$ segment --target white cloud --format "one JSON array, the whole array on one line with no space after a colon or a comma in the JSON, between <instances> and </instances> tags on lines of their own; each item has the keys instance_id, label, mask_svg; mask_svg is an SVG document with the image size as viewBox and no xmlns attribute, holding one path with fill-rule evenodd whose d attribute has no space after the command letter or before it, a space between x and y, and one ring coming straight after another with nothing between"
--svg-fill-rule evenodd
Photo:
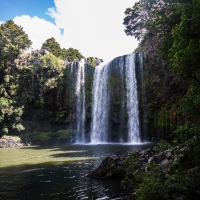
<instances>
[{"instance_id":1,"label":"white cloud","mask_svg":"<svg viewBox=\"0 0 200 200\"><path fill-rule=\"evenodd\" d=\"M54 0L55 4L55 8L49 8L47 12L55 21L55 25L37 17L32 18L28 16L15 17L14 22L24 27L24 31L28 34L33 43L33 48L40 48L42 43L48 38L53 37L61 44L61 47L69 48L70 47L78 49L85 57L94 56L106 60L110 60L118 56L131 53L136 48L138 43L134 37L127 36L124 32L123 19L125 17L124 12L127 7L133 7L135 0L72 0ZM64 29L63 36L61 33L60 28Z\"/></svg>"},{"instance_id":2,"label":"white cloud","mask_svg":"<svg viewBox=\"0 0 200 200\"><path fill-rule=\"evenodd\" d=\"M125 17L124 12L127 7L132 7L137 0L120 0L122 1L111 0L54 0L56 8L57 9L51 8L48 11L49 15L55 19L56 25L60 28L64 28L64 37L68 38L67 43L63 46L70 46L79 49L82 54L86 56L93 56L102 58L108 60L120 55L131 53L137 46L138 42L132 37L126 36L124 32L123 19Z\"/></svg>"},{"instance_id":3,"label":"white cloud","mask_svg":"<svg viewBox=\"0 0 200 200\"><path fill-rule=\"evenodd\" d=\"M0 21L0 25L6 22L4 22L4 21Z\"/></svg>"},{"instance_id":4,"label":"white cloud","mask_svg":"<svg viewBox=\"0 0 200 200\"><path fill-rule=\"evenodd\" d=\"M63 37L61 35L60 30L58 27L51 23L42 19L35 17L31 18L31 17L27 15L24 15L19 17L20 16L15 17L13 21L17 24L22 26L24 31L27 33L30 39L33 43L32 46L34 49L38 49L41 48L42 43L47 39L51 38L52 37L56 38L56 40L60 43L64 42L63 41Z\"/></svg>"}]
</instances>

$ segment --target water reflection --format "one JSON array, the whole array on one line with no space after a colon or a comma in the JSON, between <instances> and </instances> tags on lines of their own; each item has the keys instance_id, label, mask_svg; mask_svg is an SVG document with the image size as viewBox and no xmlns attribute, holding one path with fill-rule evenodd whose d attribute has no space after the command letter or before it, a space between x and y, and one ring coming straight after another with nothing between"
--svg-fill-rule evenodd
<instances>
[{"instance_id":1,"label":"water reflection","mask_svg":"<svg viewBox=\"0 0 200 200\"><path fill-rule=\"evenodd\" d=\"M148 148L148 144L139 146L127 145L79 145L50 146L37 146L14 149L0 149L0 199L21 199L67 199L111 199L120 197L122 193L119 180L107 180L87 178L85 175L98 165L106 156L114 155L118 155L130 150L134 150Z\"/></svg>"}]
</instances>

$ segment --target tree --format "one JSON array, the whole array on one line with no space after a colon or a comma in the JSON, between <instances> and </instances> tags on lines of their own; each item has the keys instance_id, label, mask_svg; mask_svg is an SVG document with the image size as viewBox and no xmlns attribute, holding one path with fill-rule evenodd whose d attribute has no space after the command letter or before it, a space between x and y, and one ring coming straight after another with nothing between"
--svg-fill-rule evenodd
<instances>
[{"instance_id":1,"label":"tree","mask_svg":"<svg viewBox=\"0 0 200 200\"><path fill-rule=\"evenodd\" d=\"M61 45L57 42L56 42L55 38L51 37L53 38L48 39L42 44L42 48L47 50L54 54L56 57L71 62L74 60L84 58L80 52L76 49L70 48L66 50L64 47L63 49L59 46Z\"/></svg>"},{"instance_id":2,"label":"tree","mask_svg":"<svg viewBox=\"0 0 200 200\"><path fill-rule=\"evenodd\" d=\"M76 49L70 48L66 50L65 47L62 51L62 58L68 60L66 61L72 62L74 60L78 60L82 58L84 58L82 54Z\"/></svg>"},{"instance_id":3,"label":"tree","mask_svg":"<svg viewBox=\"0 0 200 200\"><path fill-rule=\"evenodd\" d=\"M16 66L14 61L21 52L25 49L31 45L31 41L29 40L28 35L24 32L22 27L17 25L11 20L10 20L0 26L0 96L1 94L0 101L0 135L8 133L9 130L13 129L22 130L23 128L20 122L21 120L21 116L23 112L23 106L20 106L17 100L17 96L18 78L18 70Z\"/></svg>"},{"instance_id":4,"label":"tree","mask_svg":"<svg viewBox=\"0 0 200 200\"><path fill-rule=\"evenodd\" d=\"M1 65L5 62L9 61L13 61L22 51L23 50L30 46L32 43L29 39L27 34L24 32L22 27L17 25L11 20L10 20L5 23L1 24L0 29L0 59Z\"/></svg>"},{"instance_id":5,"label":"tree","mask_svg":"<svg viewBox=\"0 0 200 200\"><path fill-rule=\"evenodd\" d=\"M184 79L193 80L200 84L200 71L199 67L200 57L200 19L200 0L193 0L180 4L177 8L177 12L179 12L181 16L181 20L179 24L176 25L172 32L173 43L169 50L169 58L172 70L179 76Z\"/></svg>"},{"instance_id":6,"label":"tree","mask_svg":"<svg viewBox=\"0 0 200 200\"><path fill-rule=\"evenodd\" d=\"M53 54L57 57L61 57L62 55L62 50L59 43L56 41L54 37L47 39L42 45L42 49L46 49L47 50Z\"/></svg>"}]
</instances>

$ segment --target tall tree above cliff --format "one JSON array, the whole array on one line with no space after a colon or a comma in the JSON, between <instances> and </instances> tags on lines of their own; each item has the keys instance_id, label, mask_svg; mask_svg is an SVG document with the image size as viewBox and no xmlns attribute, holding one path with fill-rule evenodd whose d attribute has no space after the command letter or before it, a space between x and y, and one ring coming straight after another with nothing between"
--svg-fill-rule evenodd
<instances>
[{"instance_id":1,"label":"tall tree above cliff","mask_svg":"<svg viewBox=\"0 0 200 200\"><path fill-rule=\"evenodd\" d=\"M78 60L85 57L83 57L83 55L76 49L71 48L67 49L68 50L64 49L62 51L62 55L63 59L65 59L70 62L72 62L74 60Z\"/></svg>"},{"instance_id":2,"label":"tall tree above cliff","mask_svg":"<svg viewBox=\"0 0 200 200\"><path fill-rule=\"evenodd\" d=\"M181 3L187 1L187 0L141 0L137 2L136 2L134 6L131 8L127 8L125 12L125 17L123 23L125 27L125 33L128 35L134 36L138 39L144 39L144 37L152 36L152 34L157 35L163 36L164 34L168 33L173 29L176 24L180 22L180 18L179 14L177 17L176 8L179 3Z\"/></svg>"},{"instance_id":3,"label":"tall tree above cliff","mask_svg":"<svg viewBox=\"0 0 200 200\"><path fill-rule=\"evenodd\" d=\"M18 104L16 96L17 96L18 78L18 73L17 68L14 61L21 52L31 45L31 41L29 40L28 35L24 32L22 27L17 25L11 20L10 20L0 26L0 136L3 134L8 133L9 130L14 129L23 130L23 127L20 122L23 111L23 107Z\"/></svg>"},{"instance_id":4,"label":"tall tree above cliff","mask_svg":"<svg viewBox=\"0 0 200 200\"><path fill-rule=\"evenodd\" d=\"M42 44L42 48L47 50L53 54L57 57L61 57L62 55L62 50L59 43L56 41L54 37L48 39Z\"/></svg>"},{"instance_id":5,"label":"tall tree above cliff","mask_svg":"<svg viewBox=\"0 0 200 200\"><path fill-rule=\"evenodd\" d=\"M66 50L64 47L63 50L60 46L60 45L55 39L55 38L51 37L53 38L48 39L42 44L42 48L47 50L54 54L57 57L61 59L66 60L70 62L73 62L71 61L79 59L84 58L80 52L76 49L70 48Z\"/></svg>"},{"instance_id":6,"label":"tall tree above cliff","mask_svg":"<svg viewBox=\"0 0 200 200\"><path fill-rule=\"evenodd\" d=\"M10 61L15 59L22 51L23 50L30 46L32 43L29 39L27 34L24 32L22 27L17 25L11 20L10 20L5 23L1 24L0 29L0 61L10 60Z\"/></svg>"},{"instance_id":7,"label":"tall tree above cliff","mask_svg":"<svg viewBox=\"0 0 200 200\"><path fill-rule=\"evenodd\" d=\"M196 81L200 85L200 70L199 66L200 58L200 19L200 0L192 0L178 5L177 10L181 15L181 19L180 23L176 25L172 32L173 43L169 50L169 59L173 70L176 74L185 79L190 79Z\"/></svg>"}]
</instances>

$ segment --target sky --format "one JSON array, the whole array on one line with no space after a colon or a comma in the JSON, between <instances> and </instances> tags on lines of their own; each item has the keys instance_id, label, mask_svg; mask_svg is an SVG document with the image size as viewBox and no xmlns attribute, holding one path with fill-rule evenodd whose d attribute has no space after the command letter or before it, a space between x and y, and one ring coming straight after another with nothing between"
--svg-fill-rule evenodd
<instances>
[{"instance_id":1,"label":"sky","mask_svg":"<svg viewBox=\"0 0 200 200\"><path fill-rule=\"evenodd\" d=\"M52 37L54 37L58 43L60 43L61 47L67 49L71 47L79 50L80 53L85 57L95 57L103 59L105 61L109 61L119 56L132 53L138 45L138 41L134 37L126 35L124 31L123 20L125 16L124 12L127 7L132 7L137 0L0 0L0 23L6 22L8 20L13 20L18 25L22 26L24 31L28 34L30 40L33 42L32 47L34 49L40 49L44 41Z\"/></svg>"}]
</instances>

